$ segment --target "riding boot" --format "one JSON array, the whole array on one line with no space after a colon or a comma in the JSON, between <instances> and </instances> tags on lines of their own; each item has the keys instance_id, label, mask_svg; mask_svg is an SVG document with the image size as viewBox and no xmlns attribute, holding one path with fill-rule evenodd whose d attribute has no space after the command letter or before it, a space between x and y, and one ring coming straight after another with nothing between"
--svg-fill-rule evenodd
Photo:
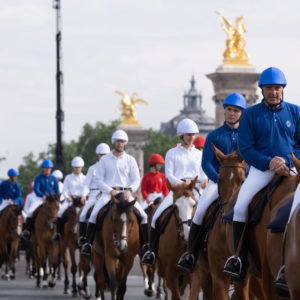
<instances>
[{"instance_id":1,"label":"riding boot","mask_svg":"<svg viewBox=\"0 0 300 300\"><path fill-rule=\"evenodd\" d=\"M28 217L25 224L24 225L24 230L22 231L21 238L23 240L26 242L28 242L30 239L31 234L33 225L33 221L32 218Z\"/></svg>"},{"instance_id":2,"label":"riding boot","mask_svg":"<svg viewBox=\"0 0 300 300\"><path fill-rule=\"evenodd\" d=\"M188 244L187 251L182 255L177 264L177 268L178 267L187 273L191 273L192 272L198 257L199 250L201 245L201 241L203 233L203 229L201 225L198 225L192 222L191 228L190 228Z\"/></svg>"},{"instance_id":3,"label":"riding boot","mask_svg":"<svg viewBox=\"0 0 300 300\"><path fill-rule=\"evenodd\" d=\"M82 247L83 244L86 243L86 235L87 223L83 222L80 222L79 225L79 231L78 246L81 247Z\"/></svg>"},{"instance_id":4,"label":"riding boot","mask_svg":"<svg viewBox=\"0 0 300 300\"><path fill-rule=\"evenodd\" d=\"M235 255L231 256L227 261L225 264L223 272L232 276L234 280L240 281L244 279L246 274L248 262L247 259L248 251L248 247L247 238L245 232L242 242L241 240L244 230L246 230L246 223L233 221L233 238ZM241 248L240 246L240 251L238 254L237 252L240 242L242 243Z\"/></svg>"},{"instance_id":5,"label":"riding boot","mask_svg":"<svg viewBox=\"0 0 300 300\"><path fill-rule=\"evenodd\" d=\"M56 231L53 237L53 240L56 241L60 241L61 237L62 237L63 225L62 218L59 218L58 216L56 223Z\"/></svg>"},{"instance_id":6,"label":"riding boot","mask_svg":"<svg viewBox=\"0 0 300 300\"><path fill-rule=\"evenodd\" d=\"M144 264L150 267L153 267L155 263L158 251L159 245L159 230L155 228L155 229L151 227L150 234L150 249L146 252L145 253L142 258L142 264Z\"/></svg>"},{"instance_id":7,"label":"riding boot","mask_svg":"<svg viewBox=\"0 0 300 300\"><path fill-rule=\"evenodd\" d=\"M92 223L88 223L87 228L87 237L86 235L87 242L82 246L81 251L82 254L88 257L91 257L92 251L92 245L93 243L96 230L96 224Z\"/></svg>"},{"instance_id":8,"label":"riding boot","mask_svg":"<svg viewBox=\"0 0 300 300\"><path fill-rule=\"evenodd\" d=\"M144 254L149 250L148 235L148 225L146 224L141 224L140 227L140 240L141 256L143 257Z\"/></svg>"}]
</instances>

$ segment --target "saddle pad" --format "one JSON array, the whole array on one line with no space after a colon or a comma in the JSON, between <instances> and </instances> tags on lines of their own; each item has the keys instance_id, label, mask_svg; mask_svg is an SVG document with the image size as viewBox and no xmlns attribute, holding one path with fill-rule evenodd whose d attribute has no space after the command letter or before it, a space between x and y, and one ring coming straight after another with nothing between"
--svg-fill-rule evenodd
<instances>
[{"instance_id":1,"label":"saddle pad","mask_svg":"<svg viewBox=\"0 0 300 300\"><path fill-rule=\"evenodd\" d=\"M139 211L136 207L133 207L133 211L136 217L139 224L140 224L143 218L142 217Z\"/></svg>"},{"instance_id":2,"label":"saddle pad","mask_svg":"<svg viewBox=\"0 0 300 300\"><path fill-rule=\"evenodd\" d=\"M172 207L168 209L170 211L167 211L165 217L161 218L159 224L160 222L159 229L159 235L163 234L166 227L174 211L174 208Z\"/></svg>"},{"instance_id":3,"label":"saddle pad","mask_svg":"<svg viewBox=\"0 0 300 300\"><path fill-rule=\"evenodd\" d=\"M284 176L279 176L281 177L274 177L274 179L263 189L258 193L261 193L259 197L254 196L254 197L249 205L249 212L248 214L249 226L256 226L259 222L265 206L270 196L275 189L281 182L283 180ZM234 203L227 214L223 216L223 222L232 224L234 212L234 209L235 203Z\"/></svg>"},{"instance_id":4,"label":"saddle pad","mask_svg":"<svg viewBox=\"0 0 300 300\"><path fill-rule=\"evenodd\" d=\"M285 205L278 209L277 213L274 219L267 225L267 229L271 229L271 232L276 233L280 233L284 232L286 224L287 224L290 213L292 207L293 201L294 198L292 196L291 198Z\"/></svg>"},{"instance_id":5,"label":"saddle pad","mask_svg":"<svg viewBox=\"0 0 300 300\"><path fill-rule=\"evenodd\" d=\"M204 232L207 234L212 227L215 221L215 220L220 208L220 203L218 199L211 204L209 210L208 209L209 214L208 215L206 219L205 217L204 224Z\"/></svg>"},{"instance_id":6,"label":"saddle pad","mask_svg":"<svg viewBox=\"0 0 300 300\"><path fill-rule=\"evenodd\" d=\"M110 202L107 202L109 203L105 205L98 213L97 219L96 226L97 231L100 231L101 230L104 219L106 216L110 208Z\"/></svg>"}]
</instances>

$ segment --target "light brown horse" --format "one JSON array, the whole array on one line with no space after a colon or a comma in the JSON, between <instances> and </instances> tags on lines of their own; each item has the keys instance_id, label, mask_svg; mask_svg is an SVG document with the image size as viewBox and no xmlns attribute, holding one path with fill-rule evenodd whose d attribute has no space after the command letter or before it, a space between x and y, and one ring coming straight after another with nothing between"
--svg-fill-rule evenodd
<instances>
[{"instance_id":1,"label":"light brown horse","mask_svg":"<svg viewBox=\"0 0 300 300\"><path fill-rule=\"evenodd\" d=\"M54 288L56 281L56 270L58 265L58 261L59 245L53 241L54 227L53 223L57 216L59 208L59 201L60 195L54 194L46 194L46 198L44 202L35 212L33 216L34 222L34 227L32 237L33 250L34 260L36 264L37 273L37 277L36 286L40 288L41 276L43 281L42 286L45 287L49 286ZM48 276L48 270L48 266L50 271L51 277L48 284L47 282Z\"/></svg>"},{"instance_id":2,"label":"light brown horse","mask_svg":"<svg viewBox=\"0 0 300 300\"><path fill-rule=\"evenodd\" d=\"M72 296L74 297L78 295L78 291L76 281L77 266L76 259L76 249L79 248L77 243L78 237L78 221L82 206L81 197L76 196L72 196L72 205L63 213L62 219L65 220L64 224L63 233L63 237L60 244L61 253L65 276L64 285L64 294L70 294L69 286L68 265L68 251L70 256L71 262L72 284Z\"/></svg>"},{"instance_id":3,"label":"light brown horse","mask_svg":"<svg viewBox=\"0 0 300 300\"><path fill-rule=\"evenodd\" d=\"M274 214L278 209L281 206L285 203L285 197L290 193L295 191L298 181L297 176L292 176L285 174L282 180L275 188L269 196L267 205L264 207L260 221L255 227L248 228L249 250L248 259L249 257L249 263L248 272L249 274L258 278L262 278L263 294L261 297L265 297L265 299L277 299L278 297L275 288L274 282L281 263L281 247L282 235L277 235L272 234L272 239L270 239L270 232L266 229L267 225L271 220ZM255 195L249 206L249 211L251 211L254 202L259 200L264 190ZM227 226L227 234L228 240L232 239L232 231L231 227ZM293 159L294 164L299 174L300 168Z\"/></svg>"},{"instance_id":4,"label":"light brown horse","mask_svg":"<svg viewBox=\"0 0 300 300\"><path fill-rule=\"evenodd\" d=\"M169 182L168 182L170 189L173 193L173 206L162 214L160 221L172 209L173 211L169 221L162 235L161 233L157 261L159 275L163 276L166 299L178 300L181 299L190 299L191 274L184 273L177 267L177 263L181 255L185 252L189 233L188 221L192 219L196 203L193 191L197 181L197 177L188 184L184 182L176 186Z\"/></svg>"},{"instance_id":5,"label":"light brown horse","mask_svg":"<svg viewBox=\"0 0 300 300\"><path fill-rule=\"evenodd\" d=\"M101 231L97 232L93 246L92 259L95 271L96 291L96 298L104 299L104 290L107 283L111 292L111 300L119 300L124 299L126 288L127 276L132 267L135 256L140 252L139 233L139 227L137 219L133 211L133 208L136 200L129 202L124 199L124 193L120 193L111 199L109 212L107 214L104 218Z\"/></svg>"},{"instance_id":6,"label":"light brown horse","mask_svg":"<svg viewBox=\"0 0 300 300\"><path fill-rule=\"evenodd\" d=\"M300 268L300 237L299 233L300 219L300 206L298 206L294 212L288 225L286 235L286 243L284 253L285 267L285 271L286 279L290 294L292 300L300 299L300 276L299 272ZM298 190L299 188L300 174L299 169L300 171L300 161L294 158L293 162L298 172L297 178L298 180Z\"/></svg>"},{"instance_id":7,"label":"light brown horse","mask_svg":"<svg viewBox=\"0 0 300 300\"><path fill-rule=\"evenodd\" d=\"M0 269L3 262L5 265L5 273L2 278L8 280L15 279L15 261L18 253L18 249L19 241L17 230L18 226L18 216L21 215L22 207L14 205L9 205L1 212L0 221Z\"/></svg>"}]
</instances>

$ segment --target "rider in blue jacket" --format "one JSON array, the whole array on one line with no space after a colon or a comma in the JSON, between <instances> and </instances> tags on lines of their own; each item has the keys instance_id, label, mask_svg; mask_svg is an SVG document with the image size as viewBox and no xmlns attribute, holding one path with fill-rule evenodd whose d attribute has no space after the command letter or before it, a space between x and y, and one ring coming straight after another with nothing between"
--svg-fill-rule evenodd
<instances>
[{"instance_id":1,"label":"rider in blue jacket","mask_svg":"<svg viewBox=\"0 0 300 300\"><path fill-rule=\"evenodd\" d=\"M233 93L226 97L223 103L223 105L225 112L225 121L223 125L209 133L206 139L203 151L202 163L202 167L209 180L209 182L198 202L196 211L193 220L189 235L189 239L187 252L184 253L180 259L177 266L186 272L192 272L196 261L203 236L203 220L208 208L218 197L218 180L220 165L220 163L216 157L212 147L212 143L226 155L231 153L234 150L238 150L238 129L239 123L243 110L246 109L247 105L246 99L239 93Z\"/></svg>"},{"instance_id":2,"label":"rider in blue jacket","mask_svg":"<svg viewBox=\"0 0 300 300\"><path fill-rule=\"evenodd\" d=\"M246 273L247 265L247 244L242 241L239 253L236 253L245 229L248 216L248 206L255 194L267 185L272 179L275 173L289 172L289 168L292 168L291 151L299 158L300 156L300 107L283 101L283 90L287 83L283 72L276 68L272 67L263 71L259 78L259 86L262 90L263 98L262 102L246 109L241 119L238 134L239 139L238 142L240 152L244 160L250 165L249 174L247 178L241 187L236 204L234 208L233 227L233 235L235 255L229 258L224 267L224 272L237 279L243 279Z\"/></svg>"}]
</instances>

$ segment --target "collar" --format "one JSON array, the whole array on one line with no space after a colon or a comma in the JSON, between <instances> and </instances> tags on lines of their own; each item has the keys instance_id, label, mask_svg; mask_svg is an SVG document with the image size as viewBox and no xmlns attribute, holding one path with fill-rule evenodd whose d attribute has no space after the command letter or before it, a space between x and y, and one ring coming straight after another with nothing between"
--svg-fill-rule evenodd
<instances>
[{"instance_id":1,"label":"collar","mask_svg":"<svg viewBox=\"0 0 300 300\"><path fill-rule=\"evenodd\" d=\"M238 126L237 128L234 128L230 126L224 121L223 127L228 130L233 131L237 131L238 130Z\"/></svg>"},{"instance_id":2,"label":"collar","mask_svg":"<svg viewBox=\"0 0 300 300\"><path fill-rule=\"evenodd\" d=\"M181 143L177 145L178 146L174 148L174 149L178 148L183 150L184 151L190 151L194 148L196 147L192 144L190 148L188 148L188 149L182 146Z\"/></svg>"},{"instance_id":3,"label":"collar","mask_svg":"<svg viewBox=\"0 0 300 300\"><path fill-rule=\"evenodd\" d=\"M270 111L274 111L272 112L277 111L284 109L286 104L284 103L286 102L282 101L281 102L278 108L276 109L275 110L268 106L264 101L264 99L262 99L261 102L262 107L267 110Z\"/></svg>"}]
</instances>

